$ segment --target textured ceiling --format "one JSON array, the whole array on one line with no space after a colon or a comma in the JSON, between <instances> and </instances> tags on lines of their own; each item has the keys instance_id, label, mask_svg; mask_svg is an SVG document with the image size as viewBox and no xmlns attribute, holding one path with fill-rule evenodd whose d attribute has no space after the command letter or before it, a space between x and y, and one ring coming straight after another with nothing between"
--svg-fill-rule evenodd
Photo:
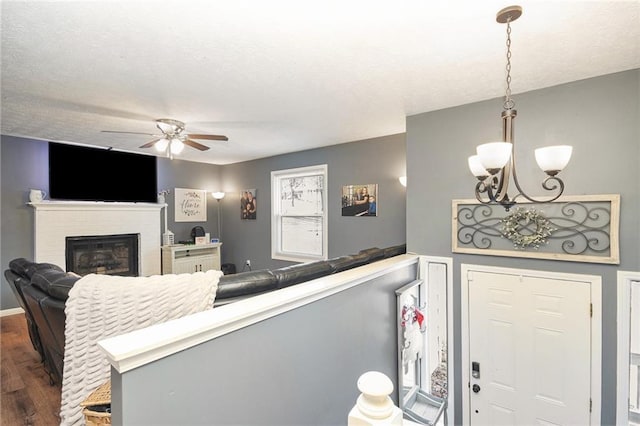
<instances>
[{"instance_id":1,"label":"textured ceiling","mask_svg":"<svg viewBox=\"0 0 640 426\"><path fill-rule=\"evenodd\" d=\"M405 116L497 97L504 95L506 26L495 22L496 11L512 3L492 0L472 1L407 0L249 1L2 1L2 99L1 134L98 146L154 154L153 149L138 149L150 136L100 133L105 130L157 133L154 119L167 117L184 121L188 133L227 134L229 142L201 141L212 148L204 153L187 147L180 158L220 165L334 144L405 132ZM525 13L512 26L512 91L516 93L640 67L640 1L520 1Z\"/></svg>"}]
</instances>

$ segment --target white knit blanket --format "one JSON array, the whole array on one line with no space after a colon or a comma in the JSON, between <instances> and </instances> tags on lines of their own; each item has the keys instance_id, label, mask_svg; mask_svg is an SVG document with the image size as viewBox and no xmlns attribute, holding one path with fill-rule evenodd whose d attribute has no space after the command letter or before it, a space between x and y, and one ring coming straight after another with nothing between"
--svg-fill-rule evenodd
<instances>
[{"instance_id":1,"label":"white knit blanket","mask_svg":"<svg viewBox=\"0 0 640 426\"><path fill-rule=\"evenodd\" d=\"M212 308L222 271L211 271L188 274L157 275L148 277L126 277L92 274L84 276L76 282L70 291L66 306L65 346L61 409L61 425L84 425L82 409L79 405L96 388L110 378L110 365L97 344L100 340Z\"/></svg>"}]
</instances>

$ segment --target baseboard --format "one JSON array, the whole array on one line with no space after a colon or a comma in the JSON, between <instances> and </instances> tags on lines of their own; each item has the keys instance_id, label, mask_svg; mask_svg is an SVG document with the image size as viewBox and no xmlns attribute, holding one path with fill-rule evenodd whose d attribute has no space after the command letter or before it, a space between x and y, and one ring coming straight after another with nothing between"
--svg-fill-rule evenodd
<instances>
[{"instance_id":1,"label":"baseboard","mask_svg":"<svg viewBox=\"0 0 640 426\"><path fill-rule=\"evenodd\" d=\"M13 315L20 314L24 313L24 310L22 308L18 307L17 308L13 308L2 310L0 310L0 317L3 317Z\"/></svg>"}]
</instances>

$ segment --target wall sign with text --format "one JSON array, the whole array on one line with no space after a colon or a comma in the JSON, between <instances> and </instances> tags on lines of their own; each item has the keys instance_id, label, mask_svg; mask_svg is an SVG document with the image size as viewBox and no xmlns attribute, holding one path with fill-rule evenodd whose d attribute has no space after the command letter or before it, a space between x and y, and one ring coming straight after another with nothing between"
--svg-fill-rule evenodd
<instances>
[{"instance_id":1,"label":"wall sign with text","mask_svg":"<svg viewBox=\"0 0 640 426\"><path fill-rule=\"evenodd\" d=\"M205 222L207 219L207 190L175 188L175 222Z\"/></svg>"}]
</instances>

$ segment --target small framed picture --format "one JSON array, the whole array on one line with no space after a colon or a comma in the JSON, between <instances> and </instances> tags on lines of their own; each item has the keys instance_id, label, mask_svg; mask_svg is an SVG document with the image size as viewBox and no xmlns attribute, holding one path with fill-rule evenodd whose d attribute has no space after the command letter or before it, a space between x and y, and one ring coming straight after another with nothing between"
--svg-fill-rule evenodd
<instances>
[{"instance_id":1,"label":"small framed picture","mask_svg":"<svg viewBox=\"0 0 640 426\"><path fill-rule=\"evenodd\" d=\"M360 185L349 185L343 186L342 193L342 216L372 217L377 216L378 208L378 184L362 184Z\"/></svg>"},{"instance_id":2,"label":"small framed picture","mask_svg":"<svg viewBox=\"0 0 640 426\"><path fill-rule=\"evenodd\" d=\"M257 217L257 204L256 189L244 189L241 194L241 203L240 207L241 213L241 219L246 220L255 220Z\"/></svg>"}]
</instances>

